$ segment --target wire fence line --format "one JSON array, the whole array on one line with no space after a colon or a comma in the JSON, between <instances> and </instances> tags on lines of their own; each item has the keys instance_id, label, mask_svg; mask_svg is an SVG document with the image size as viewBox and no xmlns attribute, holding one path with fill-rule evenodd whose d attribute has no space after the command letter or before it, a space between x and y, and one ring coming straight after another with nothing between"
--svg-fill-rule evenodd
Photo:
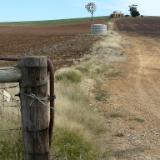
<instances>
[{"instance_id":1,"label":"wire fence line","mask_svg":"<svg viewBox=\"0 0 160 160\"><path fill-rule=\"evenodd\" d=\"M17 93L19 93L19 87L18 83L8 84L3 83L5 84L0 84L0 159L9 160L15 159L16 160L22 160L24 152L22 148L23 141L22 138L22 133L21 116L21 112L20 101L19 97L16 96Z\"/></svg>"},{"instance_id":2,"label":"wire fence line","mask_svg":"<svg viewBox=\"0 0 160 160\"><path fill-rule=\"evenodd\" d=\"M13 128L3 129L1 130L0 128L0 132L6 132L15 131L19 131L23 129L20 127L18 128Z\"/></svg>"},{"instance_id":3,"label":"wire fence line","mask_svg":"<svg viewBox=\"0 0 160 160\"><path fill-rule=\"evenodd\" d=\"M1 121L0 125L3 122L9 123L13 123L15 127L13 128L11 127L7 128L7 125L3 126L4 127L0 126L0 132L7 132L20 131L22 127L20 126L16 126L15 124L20 122L21 120L21 112L20 101L18 97L16 97L15 93L19 92L19 85L17 84L10 85L6 84L0 84L0 119Z\"/></svg>"},{"instance_id":4,"label":"wire fence line","mask_svg":"<svg viewBox=\"0 0 160 160\"><path fill-rule=\"evenodd\" d=\"M54 120L54 81L54 69L52 60L44 56L30 56L22 58L18 64L18 67L14 67L11 71L11 69L6 70L0 69L1 73L0 82L1 80L0 89L0 159L12 160L13 159L17 160L21 160L25 157L31 157L28 159L38 159L38 157L49 158L50 149L52 140L52 136ZM11 58L2 57L0 60L13 61L17 60L17 59L10 57ZM18 82L21 82L21 87L18 87ZM8 85L7 83L11 84L13 85ZM50 106L47 104L50 103Z\"/></svg>"},{"instance_id":5,"label":"wire fence line","mask_svg":"<svg viewBox=\"0 0 160 160\"><path fill-rule=\"evenodd\" d=\"M23 149L24 142L23 141L22 130L23 128L21 124L21 107L20 103L19 94L20 89L19 88L19 84L0 84L0 159L9 160L13 160L11 159L18 160L23 160L25 151ZM33 94L27 94L24 96L26 96L32 100L30 105L32 106L32 105L36 100L40 103L45 104L49 102L52 97L48 96L44 98L39 97ZM11 144L12 142L13 140L13 144Z\"/></svg>"}]
</instances>

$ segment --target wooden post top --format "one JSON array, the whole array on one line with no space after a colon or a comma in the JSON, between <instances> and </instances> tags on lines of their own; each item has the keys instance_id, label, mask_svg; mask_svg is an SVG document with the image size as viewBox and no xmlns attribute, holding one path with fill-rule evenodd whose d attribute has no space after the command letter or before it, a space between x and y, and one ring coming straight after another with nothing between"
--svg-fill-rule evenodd
<instances>
[{"instance_id":1,"label":"wooden post top","mask_svg":"<svg viewBox=\"0 0 160 160\"><path fill-rule=\"evenodd\" d=\"M21 59L18 65L18 67L47 67L47 57L45 56L26 56L28 57L23 57L25 58Z\"/></svg>"}]
</instances>

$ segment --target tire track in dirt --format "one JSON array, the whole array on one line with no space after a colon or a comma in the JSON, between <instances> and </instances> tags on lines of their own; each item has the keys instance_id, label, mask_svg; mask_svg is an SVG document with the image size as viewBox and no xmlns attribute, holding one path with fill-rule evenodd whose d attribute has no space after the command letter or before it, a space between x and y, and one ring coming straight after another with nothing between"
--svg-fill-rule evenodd
<instances>
[{"instance_id":1,"label":"tire track in dirt","mask_svg":"<svg viewBox=\"0 0 160 160\"><path fill-rule=\"evenodd\" d=\"M156 80L155 81L155 77L157 80L160 79L159 72L160 74L160 65L159 61L160 55L160 47L159 50L159 56L157 53L156 55L151 53L149 50L150 49L148 45L149 44L154 40L150 39L147 39L149 40L145 42L143 41L145 37L137 38L135 37L131 40L134 42L133 45L133 51L136 57L135 56L135 61L137 60L138 63L136 69L137 67L137 73L135 77L135 88L137 91L138 97L137 102L139 102L143 108L143 109L145 112L144 116L145 116L147 120L147 113L149 117L150 115L151 117L150 118L154 117L158 119L156 120L160 120L160 112L159 114L160 108L159 109L160 100L159 98L160 94L160 89L158 84ZM154 50L154 45L153 48Z\"/></svg>"},{"instance_id":2,"label":"tire track in dirt","mask_svg":"<svg viewBox=\"0 0 160 160\"><path fill-rule=\"evenodd\" d=\"M113 78L109 78L105 81L103 86L106 90L110 96L107 103L104 106L107 127L110 129L110 133L107 132L106 139L110 139L105 142L107 146L106 150L110 149L112 152L112 158L115 160L123 159L122 160L160 160L160 130L159 126L160 122L160 59L160 53L159 38L155 37L151 37L141 36L136 34L128 35L121 33L122 38L121 42L122 49L119 49L127 59L125 62L121 62L113 63L114 67L119 70L121 74Z\"/></svg>"}]
</instances>

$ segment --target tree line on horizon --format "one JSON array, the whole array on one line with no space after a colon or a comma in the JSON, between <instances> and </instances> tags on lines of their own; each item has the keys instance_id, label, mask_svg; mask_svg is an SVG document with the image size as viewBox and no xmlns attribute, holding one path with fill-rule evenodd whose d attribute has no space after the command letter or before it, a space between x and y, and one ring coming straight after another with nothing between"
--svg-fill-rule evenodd
<instances>
[{"instance_id":1,"label":"tree line on horizon","mask_svg":"<svg viewBox=\"0 0 160 160\"><path fill-rule=\"evenodd\" d=\"M94 22L94 14L97 8L96 4L93 2L89 2L89 3L85 5L86 10L91 14L91 20L93 24ZM130 6L129 5L129 10L130 14L132 17L136 17L140 16L140 13L137 8L139 6L134 4Z\"/></svg>"}]
</instances>

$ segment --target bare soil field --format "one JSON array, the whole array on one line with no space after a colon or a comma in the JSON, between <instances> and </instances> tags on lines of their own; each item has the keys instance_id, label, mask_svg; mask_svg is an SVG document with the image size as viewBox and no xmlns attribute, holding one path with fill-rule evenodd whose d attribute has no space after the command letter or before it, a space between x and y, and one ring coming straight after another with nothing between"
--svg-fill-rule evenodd
<instances>
[{"instance_id":1,"label":"bare soil field","mask_svg":"<svg viewBox=\"0 0 160 160\"><path fill-rule=\"evenodd\" d=\"M89 35L90 31L90 21L75 22L69 24L39 25L0 25L0 56L7 56L12 55L16 56L35 55L45 55L49 56L53 59L55 64L55 68L60 68L60 67L73 64L73 61L77 60L85 54L89 53L89 50L93 43L99 39L99 38ZM97 20L96 23L100 23L105 22L104 20Z\"/></svg>"}]
</instances>

